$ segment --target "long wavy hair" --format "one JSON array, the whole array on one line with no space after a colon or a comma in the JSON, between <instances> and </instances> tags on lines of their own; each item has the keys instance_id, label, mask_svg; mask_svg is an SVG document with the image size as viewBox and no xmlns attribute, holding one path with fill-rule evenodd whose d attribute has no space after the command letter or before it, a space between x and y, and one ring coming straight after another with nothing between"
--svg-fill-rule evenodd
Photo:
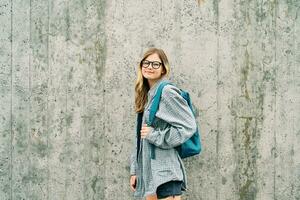
<instances>
[{"instance_id":1,"label":"long wavy hair","mask_svg":"<svg viewBox=\"0 0 300 200\"><path fill-rule=\"evenodd\" d=\"M162 49L154 48L150 48L144 53L143 57L139 63L138 66L137 77L135 85L135 110L138 114L139 113L144 111L145 104L147 103L147 94L150 88L150 87L147 80L142 74L142 61L146 59L149 56L155 53L158 55L162 63L163 70L163 74L161 78L162 78L169 75L170 71L170 67L168 59L166 55Z\"/></svg>"}]
</instances>

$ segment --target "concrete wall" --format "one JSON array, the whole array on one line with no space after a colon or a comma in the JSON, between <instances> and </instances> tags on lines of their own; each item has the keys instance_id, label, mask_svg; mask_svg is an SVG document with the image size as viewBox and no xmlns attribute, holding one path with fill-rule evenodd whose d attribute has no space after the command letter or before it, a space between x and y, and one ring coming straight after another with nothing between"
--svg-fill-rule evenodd
<instances>
[{"instance_id":1,"label":"concrete wall","mask_svg":"<svg viewBox=\"0 0 300 200\"><path fill-rule=\"evenodd\" d=\"M169 57L171 64L171 79L179 86L189 91L197 111L197 119L201 127L204 150L201 155L184 161L187 167L190 191L182 199L197 200L255 200L300 200L300 58L300 0L207 1L199 5L197 0L154 0L150 1L134 0L38 0L1 0L0 5L0 162L0 200L25 199L31 200L40 199L85 199L111 200L116 199L133 199L129 186L129 173L128 158L135 136L134 85L137 63L146 49L151 46L163 48Z\"/></svg>"}]
</instances>

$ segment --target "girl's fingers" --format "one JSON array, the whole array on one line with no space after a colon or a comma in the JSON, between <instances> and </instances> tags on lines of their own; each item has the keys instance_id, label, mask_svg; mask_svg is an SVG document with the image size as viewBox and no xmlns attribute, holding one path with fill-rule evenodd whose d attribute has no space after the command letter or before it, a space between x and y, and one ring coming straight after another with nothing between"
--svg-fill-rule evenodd
<instances>
[{"instance_id":1,"label":"girl's fingers","mask_svg":"<svg viewBox=\"0 0 300 200\"><path fill-rule=\"evenodd\" d=\"M134 190L135 192L136 182L137 181L135 176L131 176L130 181L130 186L133 192Z\"/></svg>"},{"instance_id":2,"label":"girl's fingers","mask_svg":"<svg viewBox=\"0 0 300 200\"><path fill-rule=\"evenodd\" d=\"M145 132L141 132L141 138L145 138L146 134Z\"/></svg>"},{"instance_id":3,"label":"girl's fingers","mask_svg":"<svg viewBox=\"0 0 300 200\"><path fill-rule=\"evenodd\" d=\"M139 132L143 133L147 132L147 129L141 129L141 131Z\"/></svg>"},{"instance_id":4,"label":"girl's fingers","mask_svg":"<svg viewBox=\"0 0 300 200\"><path fill-rule=\"evenodd\" d=\"M146 127L143 127L142 126L141 131L147 131L149 128L145 126Z\"/></svg>"},{"instance_id":5,"label":"girl's fingers","mask_svg":"<svg viewBox=\"0 0 300 200\"><path fill-rule=\"evenodd\" d=\"M142 126L140 133L141 133L141 138L145 138L149 131L149 128L145 126L147 126L147 124L143 124L143 128Z\"/></svg>"},{"instance_id":6,"label":"girl's fingers","mask_svg":"<svg viewBox=\"0 0 300 200\"><path fill-rule=\"evenodd\" d=\"M133 185L130 185L132 191L135 191L135 187L134 189Z\"/></svg>"}]
</instances>

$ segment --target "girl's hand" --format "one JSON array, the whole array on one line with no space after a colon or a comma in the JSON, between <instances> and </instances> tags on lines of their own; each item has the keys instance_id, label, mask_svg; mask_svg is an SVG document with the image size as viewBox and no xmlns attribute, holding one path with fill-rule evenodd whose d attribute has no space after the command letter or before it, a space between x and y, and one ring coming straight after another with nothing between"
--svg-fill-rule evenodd
<instances>
[{"instance_id":1,"label":"girl's hand","mask_svg":"<svg viewBox=\"0 0 300 200\"><path fill-rule=\"evenodd\" d=\"M132 175L130 178L130 186L132 191L135 191L136 189L136 175Z\"/></svg>"},{"instance_id":2,"label":"girl's hand","mask_svg":"<svg viewBox=\"0 0 300 200\"><path fill-rule=\"evenodd\" d=\"M146 125L148 124L143 124L140 132L141 134L141 138L145 138L150 132L152 128L153 127Z\"/></svg>"}]
</instances>

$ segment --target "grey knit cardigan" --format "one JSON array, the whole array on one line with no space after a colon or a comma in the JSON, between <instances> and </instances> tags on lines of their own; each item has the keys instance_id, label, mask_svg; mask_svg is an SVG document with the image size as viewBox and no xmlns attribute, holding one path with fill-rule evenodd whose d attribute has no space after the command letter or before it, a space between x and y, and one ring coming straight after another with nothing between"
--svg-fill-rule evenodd
<instances>
[{"instance_id":1,"label":"grey knit cardigan","mask_svg":"<svg viewBox=\"0 0 300 200\"><path fill-rule=\"evenodd\" d=\"M140 143L140 147L137 161L136 150L137 148L136 141L130 157L130 175L137 175L137 183L134 197L143 197L156 194L156 190L159 185L172 180L183 180L182 190L187 191L187 181L185 167L180 157L174 147L183 143L195 133L197 127L195 118L185 99L180 94L180 90L176 87L172 85L166 85L163 89L159 107L152 127L150 132L145 139L141 139ZM156 91L160 82L168 79L162 78L155 83L148 92L148 100L144 110L143 123L147 121L149 117L149 109L152 103ZM150 152L151 150L149 145L154 144L155 158L151 160Z\"/></svg>"}]
</instances>

